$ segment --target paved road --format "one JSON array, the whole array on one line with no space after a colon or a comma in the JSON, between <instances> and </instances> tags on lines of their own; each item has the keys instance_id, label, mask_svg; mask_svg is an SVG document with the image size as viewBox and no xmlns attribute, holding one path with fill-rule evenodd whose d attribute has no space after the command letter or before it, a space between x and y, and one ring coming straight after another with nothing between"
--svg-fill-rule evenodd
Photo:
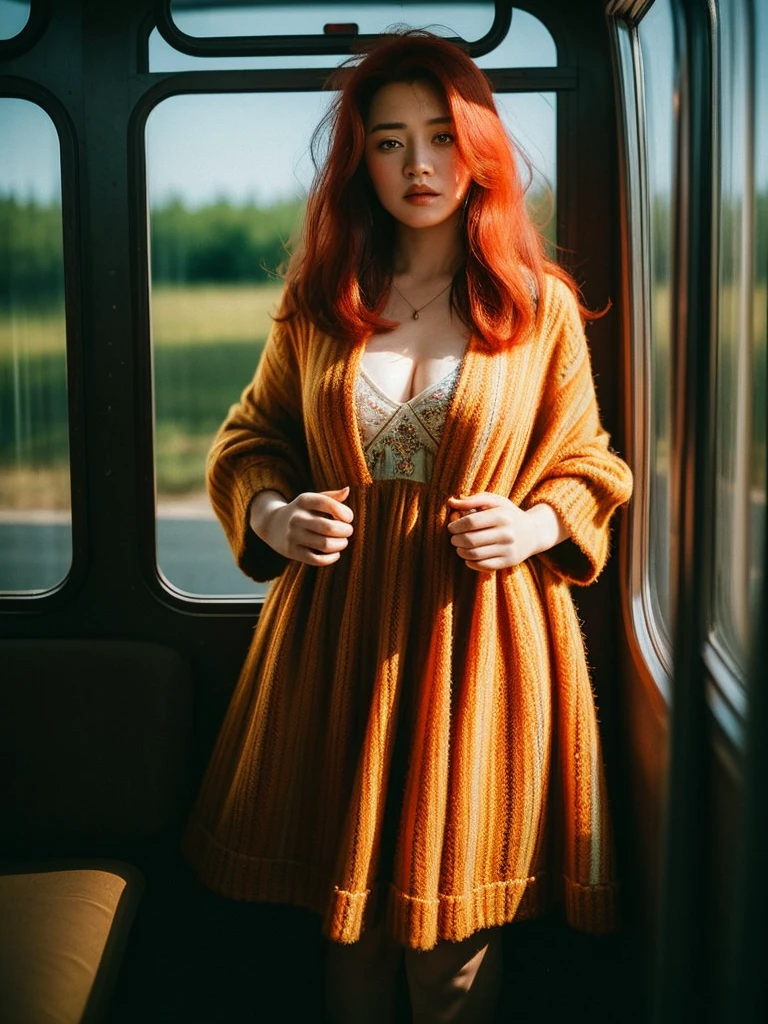
<instances>
[{"instance_id":1,"label":"paved road","mask_svg":"<svg viewBox=\"0 0 768 1024\"><path fill-rule=\"evenodd\" d=\"M248 580L235 566L232 555L218 522L199 519L160 519L158 523L158 560L162 573L177 588L196 595L228 595L263 596L267 587ZM0 522L0 591L24 591L49 589L61 581L68 569L71 557L70 529L67 523L28 523Z\"/></svg>"}]
</instances>

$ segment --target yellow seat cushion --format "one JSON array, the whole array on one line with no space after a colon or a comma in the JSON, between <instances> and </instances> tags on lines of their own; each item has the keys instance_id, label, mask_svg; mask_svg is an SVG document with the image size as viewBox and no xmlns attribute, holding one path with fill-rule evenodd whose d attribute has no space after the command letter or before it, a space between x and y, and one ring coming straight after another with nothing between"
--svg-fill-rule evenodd
<instances>
[{"instance_id":1,"label":"yellow seat cushion","mask_svg":"<svg viewBox=\"0 0 768 1024\"><path fill-rule=\"evenodd\" d=\"M5 869L13 872L0 875L0 1019L7 1024L83 1024L100 1019L108 1002L143 883L140 873L126 864L101 861L97 866L40 868L33 870Z\"/></svg>"}]
</instances>

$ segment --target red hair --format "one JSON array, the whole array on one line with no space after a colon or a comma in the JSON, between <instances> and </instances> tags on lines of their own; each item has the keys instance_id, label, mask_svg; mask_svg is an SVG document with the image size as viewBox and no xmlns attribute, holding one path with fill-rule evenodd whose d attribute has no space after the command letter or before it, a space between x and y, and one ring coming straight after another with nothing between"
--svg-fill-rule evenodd
<instances>
[{"instance_id":1,"label":"red hair","mask_svg":"<svg viewBox=\"0 0 768 1024\"><path fill-rule=\"evenodd\" d=\"M543 240L528 214L515 149L497 113L488 78L458 46L426 31L412 30L383 37L365 54L344 65L328 83L340 93L313 137L313 154L325 129L330 133L329 155L318 171L308 199L302 242L288 267L288 316L298 310L331 335L358 341L372 333L390 330L396 325L380 316L391 284L396 222L377 200L364 160L365 124L374 94L386 83L426 80L444 95L453 119L457 150L472 175L462 221L465 259L452 280L451 303L462 321L496 348L522 341L533 326L546 272L565 280L578 299L577 289L568 273L546 257Z\"/></svg>"}]
</instances>

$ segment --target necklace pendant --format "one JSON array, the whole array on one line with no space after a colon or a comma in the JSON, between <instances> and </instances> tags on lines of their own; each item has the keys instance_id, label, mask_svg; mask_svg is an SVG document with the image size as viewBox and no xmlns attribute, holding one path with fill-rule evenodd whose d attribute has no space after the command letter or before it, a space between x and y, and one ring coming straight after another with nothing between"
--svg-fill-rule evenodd
<instances>
[{"instance_id":1,"label":"necklace pendant","mask_svg":"<svg viewBox=\"0 0 768 1024\"><path fill-rule=\"evenodd\" d=\"M413 312L412 319L414 320L418 320L419 318L419 312L420 311L416 310Z\"/></svg>"}]
</instances>

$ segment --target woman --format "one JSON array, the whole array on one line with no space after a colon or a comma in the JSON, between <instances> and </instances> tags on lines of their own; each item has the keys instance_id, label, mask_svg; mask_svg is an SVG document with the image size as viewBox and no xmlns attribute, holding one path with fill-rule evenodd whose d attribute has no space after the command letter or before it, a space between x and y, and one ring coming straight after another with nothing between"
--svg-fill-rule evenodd
<instances>
[{"instance_id":1,"label":"woman","mask_svg":"<svg viewBox=\"0 0 768 1024\"><path fill-rule=\"evenodd\" d=\"M631 477L600 426L576 289L567 274L545 258L541 240L528 218L515 158L484 76L457 47L426 32L408 32L384 39L346 73L332 114L330 151L309 198L301 250L290 265L284 300L256 375L216 437L209 464L209 493L243 570L257 580L275 579L212 758L184 845L204 882L231 898L296 903L320 912L329 939L328 1000L334 1021L393 1020L393 978L403 950L414 1019L418 1022L490 1020L500 975L500 925L540 912L550 894L561 895L572 924L596 932L612 927L614 896L610 837L594 705L569 584L590 584L607 560L609 516L630 497Z\"/></svg>"}]
</instances>

